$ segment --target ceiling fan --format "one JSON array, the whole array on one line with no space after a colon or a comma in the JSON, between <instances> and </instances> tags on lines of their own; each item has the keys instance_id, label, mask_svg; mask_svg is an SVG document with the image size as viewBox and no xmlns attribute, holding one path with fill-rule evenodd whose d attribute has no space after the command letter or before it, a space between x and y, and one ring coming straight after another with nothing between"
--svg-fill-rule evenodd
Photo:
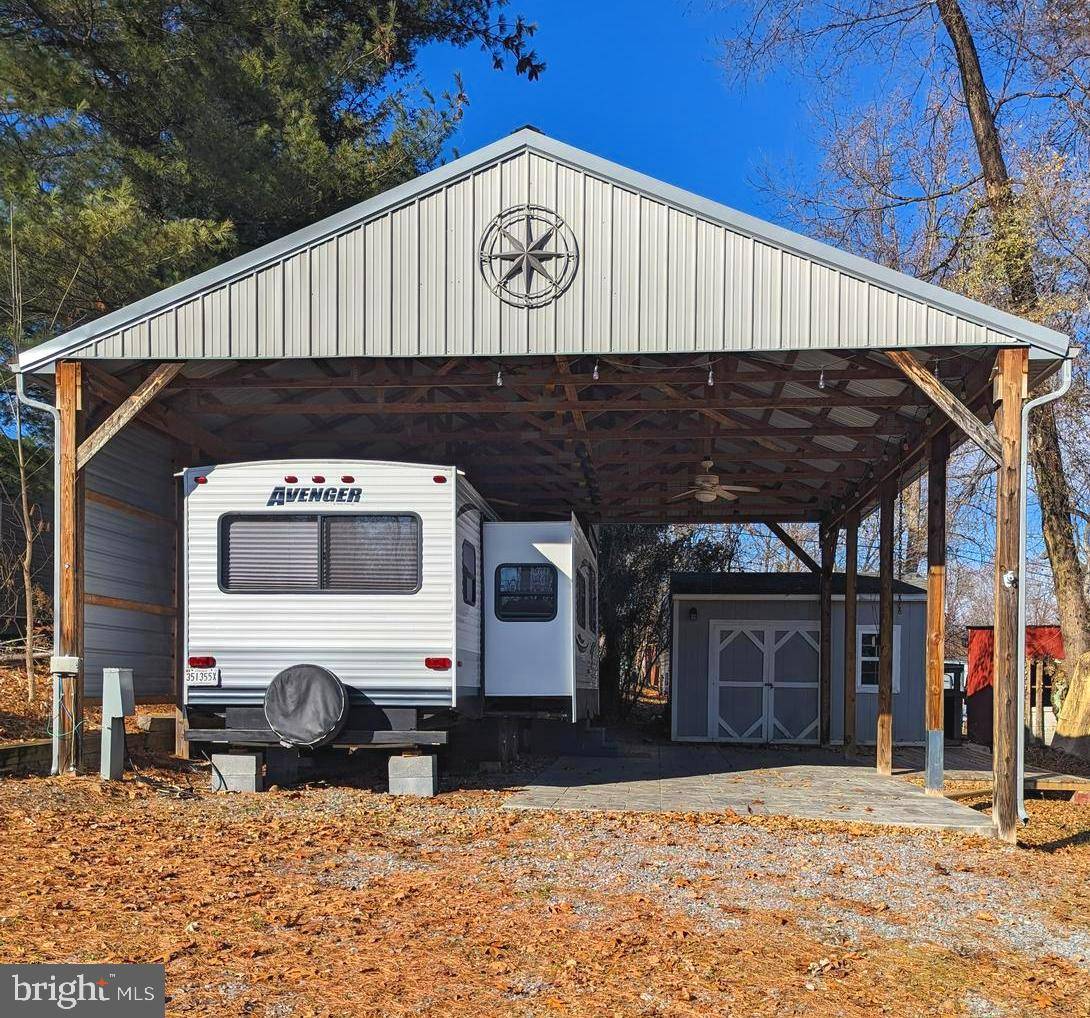
<instances>
[{"instance_id":1,"label":"ceiling fan","mask_svg":"<svg viewBox=\"0 0 1090 1018\"><path fill-rule=\"evenodd\" d=\"M736 501L739 493L756 493L760 489L750 486L727 484L720 484L719 475L711 472L713 467L713 460L706 458L702 462L703 473L697 473L693 478L694 487L678 495L671 497L667 502L673 502L692 497L703 503L712 503L718 498L728 501Z\"/></svg>"}]
</instances>

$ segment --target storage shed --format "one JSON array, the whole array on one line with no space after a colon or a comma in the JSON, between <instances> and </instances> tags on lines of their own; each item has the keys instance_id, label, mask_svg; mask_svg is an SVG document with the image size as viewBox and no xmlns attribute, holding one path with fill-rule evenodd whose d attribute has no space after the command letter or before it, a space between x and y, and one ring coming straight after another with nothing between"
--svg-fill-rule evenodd
<instances>
[{"instance_id":1,"label":"storage shed","mask_svg":"<svg viewBox=\"0 0 1090 1018\"><path fill-rule=\"evenodd\" d=\"M675 574L672 578L671 731L674 740L814 744L820 742L821 666L820 575L814 572L776 573ZM923 744L925 737L924 714L926 638L926 588L895 579L893 647L893 737L896 744ZM855 720L856 742L870 744L876 742L879 641L879 576L858 575L857 612L854 629L854 683L832 683L829 691L829 742L842 743L844 735L845 687ZM845 574L832 575L830 646L832 672L840 676L845 670Z\"/></svg>"}]
</instances>

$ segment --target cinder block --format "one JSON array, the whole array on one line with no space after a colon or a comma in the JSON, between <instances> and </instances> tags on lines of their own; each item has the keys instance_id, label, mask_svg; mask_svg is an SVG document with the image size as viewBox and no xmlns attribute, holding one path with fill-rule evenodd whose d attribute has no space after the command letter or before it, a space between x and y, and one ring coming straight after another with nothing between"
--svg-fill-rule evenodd
<instances>
[{"instance_id":1,"label":"cinder block","mask_svg":"<svg viewBox=\"0 0 1090 1018\"><path fill-rule=\"evenodd\" d=\"M212 770L211 786L213 791L254 792L264 791L263 756L261 752L236 754L211 754Z\"/></svg>"},{"instance_id":2,"label":"cinder block","mask_svg":"<svg viewBox=\"0 0 1090 1018\"><path fill-rule=\"evenodd\" d=\"M431 797L438 793L438 761L436 755L420 755L392 755L389 759L389 791L391 795L401 795Z\"/></svg>"}]
</instances>

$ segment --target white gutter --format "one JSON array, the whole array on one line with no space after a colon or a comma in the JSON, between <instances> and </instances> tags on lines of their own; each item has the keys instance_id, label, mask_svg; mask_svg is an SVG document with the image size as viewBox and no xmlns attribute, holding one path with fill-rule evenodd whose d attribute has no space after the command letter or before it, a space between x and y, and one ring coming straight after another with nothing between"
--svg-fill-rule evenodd
<instances>
[{"instance_id":1,"label":"white gutter","mask_svg":"<svg viewBox=\"0 0 1090 1018\"><path fill-rule=\"evenodd\" d=\"M1025 742L1025 681L1026 602L1027 514L1028 419L1031 410L1062 398L1070 389L1073 376L1072 362L1081 350L1072 348L1062 362L1059 385L1053 390L1024 403L1021 418L1021 455L1019 467L1020 500L1019 515L1019 568L1017 590L1017 625L1016 629L1018 686L1017 693L1017 806L1020 819L1024 823L1029 819L1024 805Z\"/></svg>"},{"instance_id":2,"label":"white gutter","mask_svg":"<svg viewBox=\"0 0 1090 1018\"><path fill-rule=\"evenodd\" d=\"M61 571L60 529L58 525L57 500L60 487L60 467L58 454L60 435L60 417L58 409L52 405L29 396L24 390L24 374L15 366L16 391L19 401L27 406L51 414L54 426L54 509L53 542L53 602L54 608L53 631L53 658L59 657L61 628L58 609ZM58 775L60 767L61 712L61 678L55 672L52 676L52 720L51 729L52 751L51 774Z\"/></svg>"}]
</instances>

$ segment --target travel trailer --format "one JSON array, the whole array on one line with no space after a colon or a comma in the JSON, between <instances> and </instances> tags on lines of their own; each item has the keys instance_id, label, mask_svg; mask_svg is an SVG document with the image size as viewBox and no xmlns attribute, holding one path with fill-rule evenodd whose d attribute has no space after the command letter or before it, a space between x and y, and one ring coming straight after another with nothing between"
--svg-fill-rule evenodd
<instances>
[{"instance_id":1,"label":"travel trailer","mask_svg":"<svg viewBox=\"0 0 1090 1018\"><path fill-rule=\"evenodd\" d=\"M491 710L563 712L574 720L597 713L597 568L593 548L576 520L538 523L502 522L460 471L451 466L354 460L320 461L284 460L188 468L183 473L183 606L184 708L201 732L224 726L216 742L296 745L430 742L426 734Z\"/></svg>"}]
</instances>

